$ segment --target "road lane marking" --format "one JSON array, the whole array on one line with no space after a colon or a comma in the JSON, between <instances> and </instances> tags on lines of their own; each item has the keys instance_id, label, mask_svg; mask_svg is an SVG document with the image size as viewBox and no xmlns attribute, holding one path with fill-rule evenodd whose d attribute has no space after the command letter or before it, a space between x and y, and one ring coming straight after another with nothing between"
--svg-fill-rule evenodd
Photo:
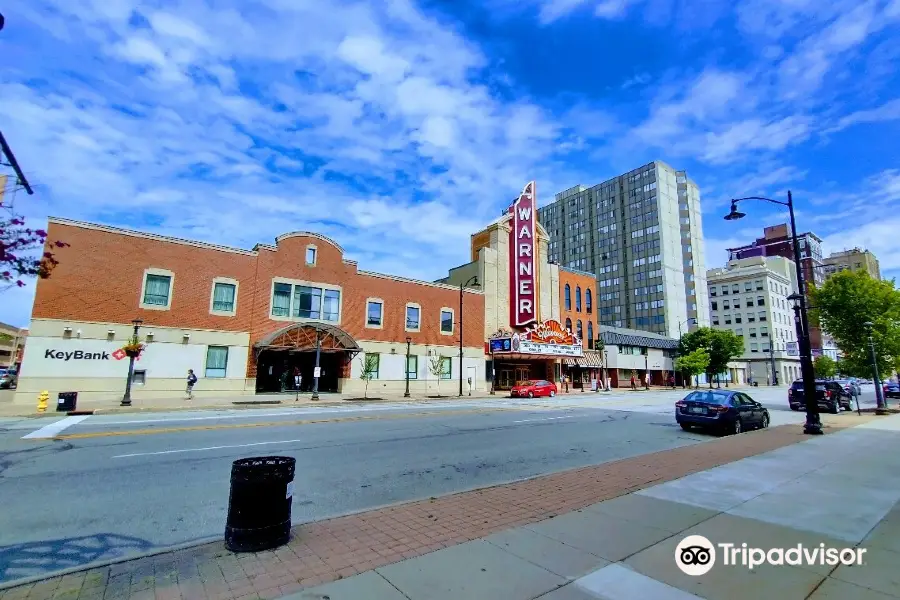
<instances>
[{"instance_id":1,"label":"road lane marking","mask_svg":"<svg viewBox=\"0 0 900 600\"><path fill-rule=\"evenodd\" d=\"M553 417L530 419L526 419L513 421L513 423L517 423L538 422L558 420L574 418L581 415L568 415L566 416Z\"/></svg>"},{"instance_id":2,"label":"road lane marking","mask_svg":"<svg viewBox=\"0 0 900 600\"><path fill-rule=\"evenodd\" d=\"M178 427L85 433L78 434L56 435L52 439L61 440L83 439L105 437L116 437L188 432L221 430L269 427L281 427L299 425L400 419L450 415L478 414L513 411L529 411L534 409L509 407L511 408L498 408L452 411L440 411L349 417L340 417L325 419L315 419L267 422Z\"/></svg>"},{"instance_id":3,"label":"road lane marking","mask_svg":"<svg viewBox=\"0 0 900 600\"><path fill-rule=\"evenodd\" d=\"M208 451L226 449L252 447L266 445L297 443L308 441L304 440L296 439L292 440L269 441L243 444L214 446L198 448L194 448L171 450L151 452L125 454L112 456L113 459L146 456L163 455L183 453Z\"/></svg>"},{"instance_id":4,"label":"road lane marking","mask_svg":"<svg viewBox=\"0 0 900 600\"><path fill-rule=\"evenodd\" d=\"M43 439L54 438L61 432L67 428L72 426L88 418L88 415L70 416L45 426L22 437L22 439Z\"/></svg>"}]
</instances>

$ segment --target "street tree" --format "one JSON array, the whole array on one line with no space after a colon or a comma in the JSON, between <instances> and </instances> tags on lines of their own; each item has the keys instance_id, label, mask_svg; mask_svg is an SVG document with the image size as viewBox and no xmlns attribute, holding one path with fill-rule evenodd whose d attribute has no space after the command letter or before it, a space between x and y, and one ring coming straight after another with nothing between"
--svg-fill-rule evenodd
<instances>
[{"instance_id":1,"label":"street tree","mask_svg":"<svg viewBox=\"0 0 900 600\"><path fill-rule=\"evenodd\" d=\"M726 371L728 362L743 354L744 348L743 338L728 330L713 329L708 327L702 327L684 335L680 341L678 355L684 356L698 349L705 349L709 357L709 361L705 371L711 388L713 376L717 375Z\"/></svg>"},{"instance_id":2,"label":"street tree","mask_svg":"<svg viewBox=\"0 0 900 600\"><path fill-rule=\"evenodd\" d=\"M693 378L701 373L707 372L710 362L710 356L708 351L703 348L697 348L679 357L676 361L675 366L679 371L688 375L695 384L695 388L699 385Z\"/></svg>"},{"instance_id":3,"label":"street tree","mask_svg":"<svg viewBox=\"0 0 900 600\"><path fill-rule=\"evenodd\" d=\"M70 245L58 240L49 241L47 231L26 226L25 218L13 209L11 202L13 193L4 198L5 192L16 189L10 185L10 180L7 176L0 174L0 291L16 286L21 287L25 286L25 279L35 276L44 279L50 277L51 272L58 263L54 250ZM0 160L4 155L0 150Z\"/></svg>"},{"instance_id":4,"label":"street tree","mask_svg":"<svg viewBox=\"0 0 900 600\"><path fill-rule=\"evenodd\" d=\"M870 334L879 371L883 377L896 370L900 357L900 292L896 288L894 281L873 280L866 271L840 271L827 279L821 287L812 290L811 295L812 310L810 316L813 323L817 323L832 336L843 354L842 372L858 376L871 377ZM871 331L865 326L867 322L872 323Z\"/></svg>"},{"instance_id":5,"label":"street tree","mask_svg":"<svg viewBox=\"0 0 900 600\"><path fill-rule=\"evenodd\" d=\"M369 382L376 377L379 365L379 357L375 354L364 354L362 361L362 369L359 378L365 381L365 389L364 398L367 399L367 391Z\"/></svg>"},{"instance_id":6,"label":"street tree","mask_svg":"<svg viewBox=\"0 0 900 600\"><path fill-rule=\"evenodd\" d=\"M431 374L437 379L438 385L438 396L440 396L440 385L441 377L443 373L443 357L438 355L434 355L430 358L428 367Z\"/></svg>"},{"instance_id":7,"label":"street tree","mask_svg":"<svg viewBox=\"0 0 900 600\"><path fill-rule=\"evenodd\" d=\"M814 367L816 378L830 378L834 376L836 372L837 363L831 358L825 355L821 355L814 359Z\"/></svg>"}]
</instances>

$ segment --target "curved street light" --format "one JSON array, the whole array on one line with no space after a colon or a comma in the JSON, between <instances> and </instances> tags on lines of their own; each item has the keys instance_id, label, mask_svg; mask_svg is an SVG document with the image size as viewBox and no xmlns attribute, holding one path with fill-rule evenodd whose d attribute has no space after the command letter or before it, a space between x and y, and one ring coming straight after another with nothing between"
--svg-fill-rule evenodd
<instances>
[{"instance_id":1,"label":"curved street light","mask_svg":"<svg viewBox=\"0 0 900 600\"><path fill-rule=\"evenodd\" d=\"M817 435L823 433L815 395L815 375L812 363L808 313L805 294L805 287L792 196L791 191L787 191L787 202L756 196L732 199L730 211L724 218L729 221L739 220L747 214L738 210L738 204L743 201L750 200L763 201L788 207L790 219L793 252L798 284L798 293L792 294L788 299L796 302L794 307L795 319L800 356L802 378L806 395L806 420L804 427L804 434Z\"/></svg>"}]
</instances>

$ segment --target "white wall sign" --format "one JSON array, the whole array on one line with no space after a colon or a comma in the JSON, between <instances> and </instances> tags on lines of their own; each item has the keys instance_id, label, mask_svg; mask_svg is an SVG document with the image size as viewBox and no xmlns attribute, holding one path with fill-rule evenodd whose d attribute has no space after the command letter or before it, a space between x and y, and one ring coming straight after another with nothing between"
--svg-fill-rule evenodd
<instances>
[{"instance_id":1,"label":"white wall sign","mask_svg":"<svg viewBox=\"0 0 900 600\"><path fill-rule=\"evenodd\" d=\"M321 367L314 367L314 378L318 378L321 377Z\"/></svg>"}]
</instances>

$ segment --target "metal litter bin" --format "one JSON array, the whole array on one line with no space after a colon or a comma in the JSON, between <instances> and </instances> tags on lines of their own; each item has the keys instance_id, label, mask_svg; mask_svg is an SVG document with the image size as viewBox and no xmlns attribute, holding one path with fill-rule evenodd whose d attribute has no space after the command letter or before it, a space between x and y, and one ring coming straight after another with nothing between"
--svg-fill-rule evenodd
<instances>
[{"instance_id":1,"label":"metal litter bin","mask_svg":"<svg viewBox=\"0 0 900 600\"><path fill-rule=\"evenodd\" d=\"M57 412L67 412L76 410L78 392L58 392Z\"/></svg>"},{"instance_id":2,"label":"metal litter bin","mask_svg":"<svg viewBox=\"0 0 900 600\"><path fill-rule=\"evenodd\" d=\"M295 458L271 456L241 459L233 462L231 472L231 485L225 535L225 546L233 552L256 552L281 546L290 540L291 510L295 469Z\"/></svg>"}]
</instances>

